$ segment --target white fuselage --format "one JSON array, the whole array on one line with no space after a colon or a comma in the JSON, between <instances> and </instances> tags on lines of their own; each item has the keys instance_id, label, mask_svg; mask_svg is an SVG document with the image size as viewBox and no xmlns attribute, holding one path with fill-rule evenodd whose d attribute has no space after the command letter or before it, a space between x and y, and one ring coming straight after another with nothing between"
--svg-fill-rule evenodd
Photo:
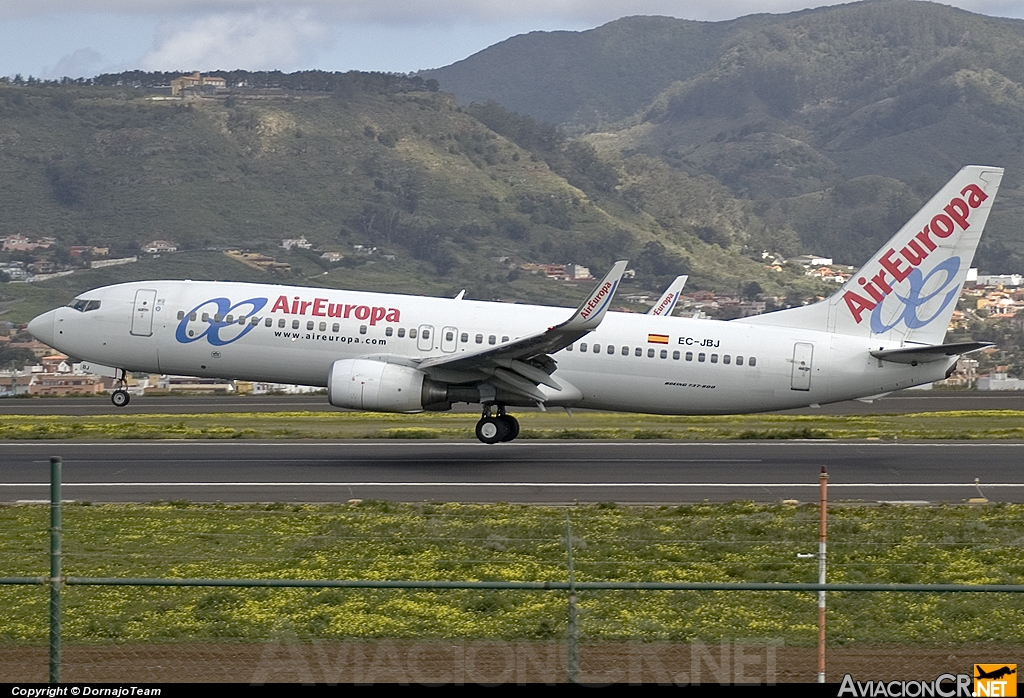
<instances>
[{"instance_id":1,"label":"white fuselage","mask_svg":"<svg viewBox=\"0 0 1024 698\"><path fill-rule=\"evenodd\" d=\"M566 319L572 309L562 308L233 282L153 281L122 284L98 289L79 297L100 302L96 309L60 308L33 321L33 332L47 340L52 318L52 346L72 356L102 365L136 371L324 386L333 361L378 355L420 358L474 351L491 344L537 333ZM941 379L956 358L914 366L877 360L868 351L899 346L889 341L777 326L611 312L596 331L553 355L558 365L554 377L572 384L583 394L576 407L665 414L715 414L776 410L864 397Z\"/></svg>"}]
</instances>

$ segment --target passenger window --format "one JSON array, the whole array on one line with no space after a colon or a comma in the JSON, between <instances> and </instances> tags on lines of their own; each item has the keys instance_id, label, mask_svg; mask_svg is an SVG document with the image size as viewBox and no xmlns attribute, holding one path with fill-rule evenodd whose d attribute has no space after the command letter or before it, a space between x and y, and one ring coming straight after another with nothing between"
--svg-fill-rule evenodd
<instances>
[{"instance_id":1,"label":"passenger window","mask_svg":"<svg viewBox=\"0 0 1024 698\"><path fill-rule=\"evenodd\" d=\"M629 347L627 346L623 346L621 352L622 356L628 356L629 354Z\"/></svg>"},{"instance_id":2,"label":"passenger window","mask_svg":"<svg viewBox=\"0 0 1024 698\"><path fill-rule=\"evenodd\" d=\"M185 313L184 311L178 311L177 316L177 318L179 321L184 319Z\"/></svg>"},{"instance_id":3,"label":"passenger window","mask_svg":"<svg viewBox=\"0 0 1024 698\"><path fill-rule=\"evenodd\" d=\"M327 326L326 322L321 321L319 324L319 331L321 332L325 332L327 328Z\"/></svg>"},{"instance_id":4,"label":"passenger window","mask_svg":"<svg viewBox=\"0 0 1024 698\"><path fill-rule=\"evenodd\" d=\"M189 317L190 319L190 321L195 321L197 318L197 314L194 312L192 312Z\"/></svg>"},{"instance_id":5,"label":"passenger window","mask_svg":"<svg viewBox=\"0 0 1024 698\"><path fill-rule=\"evenodd\" d=\"M502 336L502 343L508 342L509 341L509 337L507 336Z\"/></svg>"},{"instance_id":6,"label":"passenger window","mask_svg":"<svg viewBox=\"0 0 1024 698\"><path fill-rule=\"evenodd\" d=\"M416 339L417 337L417 329L412 327L409 331L408 335L410 339Z\"/></svg>"},{"instance_id":7,"label":"passenger window","mask_svg":"<svg viewBox=\"0 0 1024 698\"><path fill-rule=\"evenodd\" d=\"M654 358L655 356L655 351L653 348L649 348L647 354L648 358Z\"/></svg>"},{"instance_id":8,"label":"passenger window","mask_svg":"<svg viewBox=\"0 0 1024 698\"><path fill-rule=\"evenodd\" d=\"M273 325L273 319L268 317L267 319L266 317L265 323L264 323L267 328L271 328Z\"/></svg>"},{"instance_id":9,"label":"passenger window","mask_svg":"<svg viewBox=\"0 0 1024 698\"><path fill-rule=\"evenodd\" d=\"M483 343L483 335L478 333L475 337L475 341L478 345Z\"/></svg>"},{"instance_id":10,"label":"passenger window","mask_svg":"<svg viewBox=\"0 0 1024 698\"><path fill-rule=\"evenodd\" d=\"M246 317L244 316L240 316L238 320L238 325L242 325L246 324Z\"/></svg>"},{"instance_id":11,"label":"passenger window","mask_svg":"<svg viewBox=\"0 0 1024 698\"><path fill-rule=\"evenodd\" d=\"M731 356L729 355L724 355L723 358L723 364L727 365L731 363Z\"/></svg>"},{"instance_id":12,"label":"passenger window","mask_svg":"<svg viewBox=\"0 0 1024 698\"><path fill-rule=\"evenodd\" d=\"M430 330L428 329L423 329L422 332L422 338L425 339L429 339L430 337Z\"/></svg>"},{"instance_id":13,"label":"passenger window","mask_svg":"<svg viewBox=\"0 0 1024 698\"><path fill-rule=\"evenodd\" d=\"M586 352L588 347L587 343L581 343L580 346L580 351L582 352Z\"/></svg>"},{"instance_id":14,"label":"passenger window","mask_svg":"<svg viewBox=\"0 0 1024 698\"><path fill-rule=\"evenodd\" d=\"M491 345L495 345L497 341L497 339L495 335L490 335L488 338L488 343Z\"/></svg>"},{"instance_id":15,"label":"passenger window","mask_svg":"<svg viewBox=\"0 0 1024 698\"><path fill-rule=\"evenodd\" d=\"M636 357L641 357L643 352L643 351L641 347L637 347L634 352Z\"/></svg>"},{"instance_id":16,"label":"passenger window","mask_svg":"<svg viewBox=\"0 0 1024 698\"><path fill-rule=\"evenodd\" d=\"M359 333L364 336L367 332L367 326L365 325L361 325L359 329ZM424 332L424 336L427 336L427 332L425 330Z\"/></svg>"},{"instance_id":17,"label":"passenger window","mask_svg":"<svg viewBox=\"0 0 1024 698\"><path fill-rule=\"evenodd\" d=\"M461 336L460 341L464 343L466 343L469 341L469 337L468 333L462 333Z\"/></svg>"},{"instance_id":18,"label":"passenger window","mask_svg":"<svg viewBox=\"0 0 1024 698\"><path fill-rule=\"evenodd\" d=\"M389 337L393 335L393 331L394 331L392 327L387 327L385 330L385 335ZM339 325L335 324L335 328L339 327L337 326ZM339 330L335 329L334 331L336 332Z\"/></svg>"},{"instance_id":19,"label":"passenger window","mask_svg":"<svg viewBox=\"0 0 1024 698\"><path fill-rule=\"evenodd\" d=\"M674 351L672 356L673 360L679 360L680 358L680 353L678 350Z\"/></svg>"},{"instance_id":20,"label":"passenger window","mask_svg":"<svg viewBox=\"0 0 1024 698\"><path fill-rule=\"evenodd\" d=\"M233 315L229 314L228 314L225 319L225 323L231 325L229 324L233 324L234 320L234 319Z\"/></svg>"},{"instance_id":21,"label":"passenger window","mask_svg":"<svg viewBox=\"0 0 1024 698\"><path fill-rule=\"evenodd\" d=\"M454 340L454 333L449 331L450 332L446 332L445 339L450 342Z\"/></svg>"},{"instance_id":22,"label":"passenger window","mask_svg":"<svg viewBox=\"0 0 1024 698\"><path fill-rule=\"evenodd\" d=\"M204 312L202 315L202 321L205 322L209 322L210 317L209 314Z\"/></svg>"},{"instance_id":23,"label":"passenger window","mask_svg":"<svg viewBox=\"0 0 1024 698\"><path fill-rule=\"evenodd\" d=\"M756 366L757 361L755 357L750 357L748 361L748 365L752 367Z\"/></svg>"},{"instance_id":24,"label":"passenger window","mask_svg":"<svg viewBox=\"0 0 1024 698\"><path fill-rule=\"evenodd\" d=\"M711 354L710 358L710 362L713 363L718 363L718 358L720 357L716 354Z\"/></svg>"},{"instance_id":25,"label":"passenger window","mask_svg":"<svg viewBox=\"0 0 1024 698\"><path fill-rule=\"evenodd\" d=\"M221 323L222 321L222 316L218 313L217 312L214 316L214 322L217 323Z\"/></svg>"},{"instance_id":26,"label":"passenger window","mask_svg":"<svg viewBox=\"0 0 1024 698\"><path fill-rule=\"evenodd\" d=\"M315 322L310 320L311 321L307 321L307 328L306 326L307 331L312 331L314 328Z\"/></svg>"},{"instance_id":27,"label":"passenger window","mask_svg":"<svg viewBox=\"0 0 1024 698\"><path fill-rule=\"evenodd\" d=\"M338 333L340 330L340 324L338 323L333 323L332 330L333 333ZM390 337L390 332L392 328L388 328L388 333L387 333Z\"/></svg>"},{"instance_id":28,"label":"passenger window","mask_svg":"<svg viewBox=\"0 0 1024 698\"><path fill-rule=\"evenodd\" d=\"M259 325L260 320L259 318L254 316L250 320L250 324L255 327Z\"/></svg>"},{"instance_id":29,"label":"passenger window","mask_svg":"<svg viewBox=\"0 0 1024 698\"><path fill-rule=\"evenodd\" d=\"M668 351L664 349L660 351L660 358L663 359L667 359L668 355Z\"/></svg>"},{"instance_id":30,"label":"passenger window","mask_svg":"<svg viewBox=\"0 0 1024 698\"><path fill-rule=\"evenodd\" d=\"M572 351L573 349L573 345L570 345L564 348L567 351Z\"/></svg>"},{"instance_id":31,"label":"passenger window","mask_svg":"<svg viewBox=\"0 0 1024 698\"><path fill-rule=\"evenodd\" d=\"M608 345L607 350L608 355L612 355L615 353L615 349L614 345Z\"/></svg>"},{"instance_id":32,"label":"passenger window","mask_svg":"<svg viewBox=\"0 0 1024 698\"><path fill-rule=\"evenodd\" d=\"M706 357L705 353L699 353L697 357L698 362L704 362L706 358Z\"/></svg>"},{"instance_id":33,"label":"passenger window","mask_svg":"<svg viewBox=\"0 0 1024 698\"><path fill-rule=\"evenodd\" d=\"M295 319L292 323L292 329L296 329L295 330L299 329L300 324L300 320Z\"/></svg>"},{"instance_id":34,"label":"passenger window","mask_svg":"<svg viewBox=\"0 0 1024 698\"><path fill-rule=\"evenodd\" d=\"M278 322L278 327L282 329L286 327L286 321L284 318L280 318Z\"/></svg>"},{"instance_id":35,"label":"passenger window","mask_svg":"<svg viewBox=\"0 0 1024 698\"><path fill-rule=\"evenodd\" d=\"M596 343L593 346L593 350L592 348L593 353L600 353L600 345Z\"/></svg>"},{"instance_id":36,"label":"passenger window","mask_svg":"<svg viewBox=\"0 0 1024 698\"><path fill-rule=\"evenodd\" d=\"M685 360L688 361L692 361L693 359L693 353L691 352L686 352L685 356Z\"/></svg>"},{"instance_id":37,"label":"passenger window","mask_svg":"<svg viewBox=\"0 0 1024 698\"><path fill-rule=\"evenodd\" d=\"M737 356L736 359L736 365L738 366L742 366L744 362L744 357L742 356Z\"/></svg>"},{"instance_id":38,"label":"passenger window","mask_svg":"<svg viewBox=\"0 0 1024 698\"><path fill-rule=\"evenodd\" d=\"M397 336L400 338L404 337L406 332L405 328L398 328Z\"/></svg>"}]
</instances>

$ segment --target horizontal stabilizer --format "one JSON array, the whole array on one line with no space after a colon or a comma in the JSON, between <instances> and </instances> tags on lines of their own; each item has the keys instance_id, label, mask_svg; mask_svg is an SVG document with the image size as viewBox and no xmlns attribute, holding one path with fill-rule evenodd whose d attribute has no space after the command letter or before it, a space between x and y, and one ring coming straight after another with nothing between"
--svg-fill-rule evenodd
<instances>
[{"instance_id":1,"label":"horizontal stabilizer","mask_svg":"<svg viewBox=\"0 0 1024 698\"><path fill-rule=\"evenodd\" d=\"M884 350L875 350L870 352L871 355L881 360L904 364L928 363L947 359L951 357L973 352L994 345L986 342L966 342L950 344L931 345Z\"/></svg>"}]
</instances>

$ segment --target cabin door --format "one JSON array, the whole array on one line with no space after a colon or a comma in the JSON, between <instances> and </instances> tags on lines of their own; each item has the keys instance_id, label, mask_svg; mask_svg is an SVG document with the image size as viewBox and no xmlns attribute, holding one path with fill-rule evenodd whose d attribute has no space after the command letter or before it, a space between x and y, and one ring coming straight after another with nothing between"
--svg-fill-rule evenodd
<instances>
[{"instance_id":1,"label":"cabin door","mask_svg":"<svg viewBox=\"0 0 1024 698\"><path fill-rule=\"evenodd\" d=\"M813 344L800 342L795 344L792 363L791 390L810 391L812 367Z\"/></svg>"},{"instance_id":2,"label":"cabin door","mask_svg":"<svg viewBox=\"0 0 1024 698\"><path fill-rule=\"evenodd\" d=\"M132 322L130 333L136 336L152 336L153 322L154 309L156 302L157 291L144 289L137 291L135 298Z\"/></svg>"}]
</instances>

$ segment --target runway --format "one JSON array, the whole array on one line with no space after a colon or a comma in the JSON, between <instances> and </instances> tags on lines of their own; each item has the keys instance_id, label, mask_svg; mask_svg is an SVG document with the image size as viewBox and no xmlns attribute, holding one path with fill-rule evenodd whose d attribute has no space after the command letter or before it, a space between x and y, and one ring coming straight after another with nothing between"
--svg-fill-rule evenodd
<instances>
[{"instance_id":1,"label":"runway","mask_svg":"<svg viewBox=\"0 0 1024 698\"><path fill-rule=\"evenodd\" d=\"M363 441L200 441L0 442L0 502L44 501L48 496L48 467L50 455L64 458L64 499L95 502L175 500L241 502L343 502L352 499L407 501L522 502L556 504L611 501L640 504L668 504L707 501L752 500L760 502L817 501L819 468L828 466L831 501L888 502L959 502L982 497L994 502L1024 502L1024 443L914 443L801 441L688 443L666 442L521 441L493 446L474 443Z\"/></svg>"},{"instance_id":2,"label":"runway","mask_svg":"<svg viewBox=\"0 0 1024 698\"><path fill-rule=\"evenodd\" d=\"M108 396L65 398L0 398L0 415L67 415L74 416L116 414L175 414L233 412L269 412L294 411L335 412L340 410L329 405L325 395L245 396L135 396L127 407L119 409L112 405ZM958 392L909 390L892 394L869 403L850 401L824 405L818 408L807 407L779 412L783 414L877 414L926 412L956 410L1024 410L1024 391L989 392L969 391ZM478 412L480 407L473 405L456 405L456 411Z\"/></svg>"}]
</instances>

